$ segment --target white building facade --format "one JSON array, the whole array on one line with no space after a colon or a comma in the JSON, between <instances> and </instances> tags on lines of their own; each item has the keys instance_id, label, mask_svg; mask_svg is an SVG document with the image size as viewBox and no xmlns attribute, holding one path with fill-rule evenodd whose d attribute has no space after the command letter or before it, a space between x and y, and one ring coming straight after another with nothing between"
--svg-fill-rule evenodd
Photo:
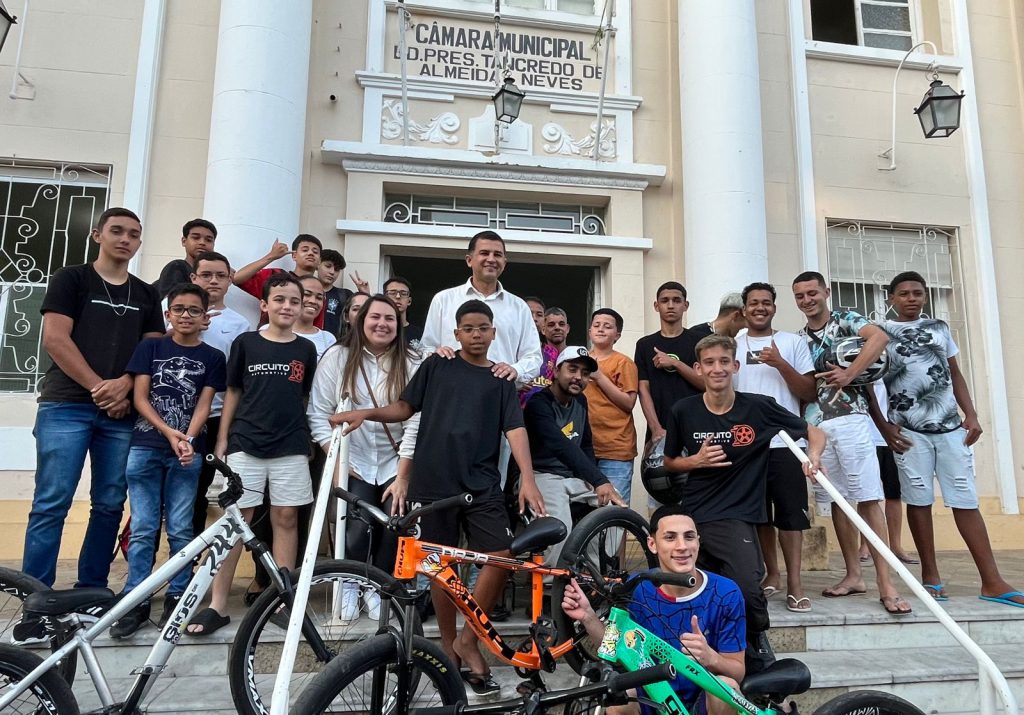
<instances>
[{"instance_id":1,"label":"white building facade","mask_svg":"<svg viewBox=\"0 0 1024 715\"><path fill-rule=\"evenodd\" d=\"M143 245L134 268L147 281L180 252L180 226L199 215L220 228L216 247L238 267L266 253L275 239L313 232L376 288L394 274L414 283L413 319L425 312L432 292L467 278L462 258L469 236L487 227L508 241L507 288L568 309L574 340L583 341L590 309L609 305L626 317L620 349L630 355L637 338L658 328L652 304L658 284L680 279L690 292L689 324L713 318L721 294L764 279L779 287L779 328L800 327L789 284L804 269L819 269L832 280L834 302L881 318L886 311L884 286L897 271L916 269L930 279L933 314L952 324L986 433L977 449L979 490L996 547L1019 544L1024 474L1024 379L1014 348L1024 347L1024 329L1014 317L1024 309L1024 62L1024 0L503 0L497 34L493 3L485 0L408 0L405 30L395 0L111 0L101 3L13 0L9 8L22 17L0 55L0 83L13 96L0 98L0 472L7 487L0 499L0 525L16 538L4 540L0 558L17 558L34 482L34 392L48 361L41 347L39 305L53 271L89 259L88 227L105 207L125 205L143 217ZM965 95L961 129L948 139L925 140L912 112L928 87L929 68ZM526 96L520 118L496 135L492 99L502 63ZM907 49L928 41L908 58L896 85L896 169L880 154L890 147L894 74ZM87 513L87 476L69 523L81 535ZM953 529L939 529L939 548L959 548ZM66 536L65 555L76 554L78 538Z\"/></svg>"}]
</instances>

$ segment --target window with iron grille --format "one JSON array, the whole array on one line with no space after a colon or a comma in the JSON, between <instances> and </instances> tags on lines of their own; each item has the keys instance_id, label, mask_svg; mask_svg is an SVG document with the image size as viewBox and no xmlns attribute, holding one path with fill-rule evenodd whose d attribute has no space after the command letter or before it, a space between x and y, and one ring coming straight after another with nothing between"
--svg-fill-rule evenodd
<instances>
[{"instance_id":1,"label":"window with iron grille","mask_svg":"<svg viewBox=\"0 0 1024 715\"><path fill-rule=\"evenodd\" d=\"M905 271L916 271L924 277L928 290L928 302L921 317L938 318L948 323L952 334L961 352L958 358L965 375L969 375L969 340L957 228L924 225L901 225L829 219L827 223L828 274L833 308L854 310L877 322L895 317L895 312L888 303L888 284L898 274Z\"/></svg>"},{"instance_id":2,"label":"window with iron grille","mask_svg":"<svg viewBox=\"0 0 1024 715\"><path fill-rule=\"evenodd\" d=\"M461 226L499 231L508 230L605 235L604 208L579 205L520 202L471 198L386 194L385 199L384 222L447 226Z\"/></svg>"},{"instance_id":3,"label":"window with iron grille","mask_svg":"<svg viewBox=\"0 0 1024 715\"><path fill-rule=\"evenodd\" d=\"M95 259L99 248L90 240L91 228L108 205L110 189L110 167L78 165L0 158L0 316L0 392L30 393L36 391L40 379L51 362L42 345L42 317L39 311L51 275L64 266L80 264Z\"/></svg>"}]
</instances>

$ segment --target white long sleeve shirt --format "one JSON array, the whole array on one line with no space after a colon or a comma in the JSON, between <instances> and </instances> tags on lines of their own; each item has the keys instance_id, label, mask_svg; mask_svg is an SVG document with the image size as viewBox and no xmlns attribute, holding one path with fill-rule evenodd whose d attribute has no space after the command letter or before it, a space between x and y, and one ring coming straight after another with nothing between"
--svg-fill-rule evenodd
<instances>
[{"instance_id":1,"label":"white long sleeve shirt","mask_svg":"<svg viewBox=\"0 0 1024 715\"><path fill-rule=\"evenodd\" d=\"M388 438L384 423L366 421L349 436L349 470L370 484L382 484L397 475L399 458L413 458L420 417L418 413L405 422L387 424L387 429L399 447L397 454ZM341 400L343 374L350 352L347 347L337 345L326 352L319 363L314 378L307 410L307 415L313 440L319 444L329 441L333 430L327 419L337 413ZM364 371L380 407L389 403L386 390L387 373L380 359L364 349L362 356ZM364 377L360 372L356 377L355 395L351 395L353 409L372 409L374 405ZM410 378L420 366L421 358L409 362Z\"/></svg>"},{"instance_id":2,"label":"white long sleeve shirt","mask_svg":"<svg viewBox=\"0 0 1024 715\"><path fill-rule=\"evenodd\" d=\"M440 291L433 297L425 323L421 343L426 353L432 352L442 345L458 350L460 346L454 336L457 309L465 302L474 299L484 301L494 314L494 324L497 330L488 352L488 358L497 363L503 362L512 366L517 372L517 385L524 385L538 375L543 361L539 337L529 306L520 298L504 290L500 283L495 293L485 296L474 288L470 279L464 284Z\"/></svg>"}]
</instances>

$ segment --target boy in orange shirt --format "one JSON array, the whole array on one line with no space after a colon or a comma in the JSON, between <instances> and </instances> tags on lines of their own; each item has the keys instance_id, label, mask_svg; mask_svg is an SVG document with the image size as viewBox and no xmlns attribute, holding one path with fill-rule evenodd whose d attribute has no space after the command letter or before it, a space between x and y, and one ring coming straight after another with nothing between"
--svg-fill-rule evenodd
<instances>
[{"instance_id":1,"label":"boy in orange shirt","mask_svg":"<svg viewBox=\"0 0 1024 715\"><path fill-rule=\"evenodd\" d=\"M597 361L599 369L593 373L584 393L588 401L590 426L599 469L611 482L628 505L630 499L634 460L638 453L636 432L632 412L638 396L638 372L634 361L627 356L614 350L613 346L621 336L624 323L622 316L612 308L600 308L592 314L589 329L591 344L590 356Z\"/></svg>"}]
</instances>

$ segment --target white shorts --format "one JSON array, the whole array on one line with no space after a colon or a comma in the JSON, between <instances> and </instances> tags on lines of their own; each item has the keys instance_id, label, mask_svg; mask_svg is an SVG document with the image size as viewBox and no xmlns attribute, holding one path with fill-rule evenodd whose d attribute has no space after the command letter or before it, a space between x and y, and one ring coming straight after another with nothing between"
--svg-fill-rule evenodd
<instances>
[{"instance_id":1,"label":"white shorts","mask_svg":"<svg viewBox=\"0 0 1024 715\"><path fill-rule=\"evenodd\" d=\"M934 482L937 477L946 508L975 509L979 506L976 491L973 450L964 443L968 432L962 428L939 434L915 432L904 428L903 432L913 442L904 454L893 454L899 471L902 502L915 506L930 506L935 502Z\"/></svg>"},{"instance_id":2,"label":"white shorts","mask_svg":"<svg viewBox=\"0 0 1024 715\"><path fill-rule=\"evenodd\" d=\"M236 505L240 508L248 508L257 506L263 503L263 496L269 481L270 500L271 506L303 506L313 501L312 484L306 455L292 455L275 458L258 458L242 452L236 452L226 456L226 462L230 468L240 475L245 492Z\"/></svg>"},{"instance_id":3,"label":"white shorts","mask_svg":"<svg viewBox=\"0 0 1024 715\"><path fill-rule=\"evenodd\" d=\"M861 414L851 414L827 420L818 425L820 429L826 433L827 441L821 460L826 476L848 502L855 503L884 500L878 460L870 429L871 418ZM815 502L830 502L830 496L819 487L815 487Z\"/></svg>"}]
</instances>

